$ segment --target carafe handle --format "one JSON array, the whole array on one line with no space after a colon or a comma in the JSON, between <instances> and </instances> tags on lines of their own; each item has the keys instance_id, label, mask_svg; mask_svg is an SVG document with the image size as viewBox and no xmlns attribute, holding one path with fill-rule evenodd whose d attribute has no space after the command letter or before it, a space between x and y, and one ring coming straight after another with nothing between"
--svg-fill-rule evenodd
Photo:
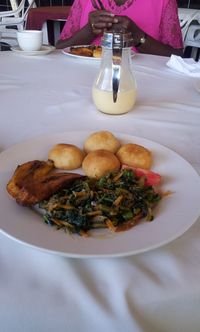
<instances>
[{"instance_id":1,"label":"carafe handle","mask_svg":"<svg viewBox=\"0 0 200 332\"><path fill-rule=\"evenodd\" d=\"M118 93L120 80L121 70L122 51L122 48L113 48L112 63L112 79L113 97L113 102L115 103L117 100Z\"/></svg>"}]
</instances>

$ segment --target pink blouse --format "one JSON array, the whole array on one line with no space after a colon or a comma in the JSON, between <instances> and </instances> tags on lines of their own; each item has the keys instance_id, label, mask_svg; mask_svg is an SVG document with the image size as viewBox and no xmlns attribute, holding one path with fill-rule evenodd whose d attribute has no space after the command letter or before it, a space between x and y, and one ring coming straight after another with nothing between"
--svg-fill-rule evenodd
<instances>
[{"instance_id":1,"label":"pink blouse","mask_svg":"<svg viewBox=\"0 0 200 332\"><path fill-rule=\"evenodd\" d=\"M133 20L142 30L155 39L165 44L170 45L175 48L182 48L183 46L182 35L178 17L178 9L176 0L128 0L122 5L117 5L114 0L102 0L105 9L117 15L126 16ZM88 15L90 12L95 10L92 5L90 0L74 0L70 13L61 34L60 39L68 39L76 32L86 25L88 21ZM100 36L93 41L93 44L100 44Z\"/></svg>"}]
</instances>

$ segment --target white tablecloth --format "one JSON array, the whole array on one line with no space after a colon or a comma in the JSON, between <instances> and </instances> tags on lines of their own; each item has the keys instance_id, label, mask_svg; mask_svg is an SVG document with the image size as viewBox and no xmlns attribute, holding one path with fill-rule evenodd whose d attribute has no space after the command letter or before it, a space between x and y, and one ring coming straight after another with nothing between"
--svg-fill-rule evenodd
<instances>
[{"instance_id":1,"label":"white tablecloth","mask_svg":"<svg viewBox=\"0 0 200 332\"><path fill-rule=\"evenodd\" d=\"M86 332L90 331L179 332L200 332L200 225L198 220L186 233L173 242L158 249L133 256L121 258L79 259L65 258L27 247L12 240L0 233L0 332L40 332L63 331ZM46 56L30 57L19 56L12 52L0 52L0 152L14 144L30 138L49 133L72 130L100 130L105 129L140 136L161 143L178 153L192 164L196 171L200 174L200 94L195 90L192 79L175 73L166 66L167 58L154 56L136 55L133 64L138 85L138 96L137 103L133 111L123 116L109 116L96 111L91 98L91 87L99 65L98 61L84 60L65 56L59 51ZM4 218L2 210L0 218Z\"/></svg>"}]
</instances>

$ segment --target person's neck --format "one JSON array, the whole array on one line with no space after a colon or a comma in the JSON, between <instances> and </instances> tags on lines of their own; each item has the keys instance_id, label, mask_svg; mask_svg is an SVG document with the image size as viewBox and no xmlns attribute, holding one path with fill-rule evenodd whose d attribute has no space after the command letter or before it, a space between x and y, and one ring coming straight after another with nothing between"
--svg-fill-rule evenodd
<instances>
[{"instance_id":1,"label":"person's neck","mask_svg":"<svg viewBox=\"0 0 200 332\"><path fill-rule=\"evenodd\" d=\"M127 0L114 0L117 5L121 5L125 4Z\"/></svg>"}]
</instances>

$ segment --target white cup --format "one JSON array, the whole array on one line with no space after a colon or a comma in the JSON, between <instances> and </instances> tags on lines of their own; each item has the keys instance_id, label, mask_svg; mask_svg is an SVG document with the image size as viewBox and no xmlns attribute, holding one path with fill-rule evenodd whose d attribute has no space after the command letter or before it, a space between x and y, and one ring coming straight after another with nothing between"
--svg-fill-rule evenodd
<instances>
[{"instance_id":1,"label":"white cup","mask_svg":"<svg viewBox=\"0 0 200 332\"><path fill-rule=\"evenodd\" d=\"M20 31L17 31L17 38L19 46L22 50L27 51L37 51L41 49L42 45L42 41L43 37L42 35L42 31L36 30L24 30Z\"/></svg>"}]
</instances>

